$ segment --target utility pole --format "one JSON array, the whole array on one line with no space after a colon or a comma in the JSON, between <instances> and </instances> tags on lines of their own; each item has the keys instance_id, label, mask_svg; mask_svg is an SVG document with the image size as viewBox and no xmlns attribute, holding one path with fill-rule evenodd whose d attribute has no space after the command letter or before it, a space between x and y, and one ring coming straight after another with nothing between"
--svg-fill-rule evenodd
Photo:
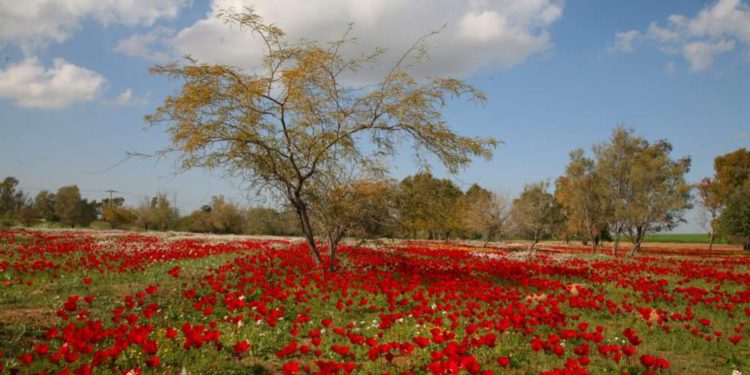
<instances>
[{"instance_id":1,"label":"utility pole","mask_svg":"<svg viewBox=\"0 0 750 375\"><path fill-rule=\"evenodd\" d=\"M109 193L109 198L108 205L111 210L112 207L112 202L113 196L112 198L113 193L116 193L117 191L110 189L104 191L108 193Z\"/></svg>"}]
</instances>

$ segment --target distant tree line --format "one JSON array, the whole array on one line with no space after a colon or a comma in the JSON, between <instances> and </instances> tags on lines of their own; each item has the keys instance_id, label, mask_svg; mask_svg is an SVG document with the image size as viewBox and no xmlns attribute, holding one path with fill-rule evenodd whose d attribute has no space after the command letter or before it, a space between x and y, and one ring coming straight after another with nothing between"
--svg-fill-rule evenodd
<instances>
[{"instance_id":1,"label":"distant tree line","mask_svg":"<svg viewBox=\"0 0 750 375\"><path fill-rule=\"evenodd\" d=\"M718 237L743 245L744 250L750 250L750 152L743 148L716 158L714 163L715 175L696 184L687 183L685 177L691 165L690 157L676 158L671 157L672 145L666 140L650 142L634 134L633 130L620 126L615 129L607 141L593 146L590 158L582 148L572 151L564 174L555 180L555 193L548 192L549 183L545 182L527 185L521 195L513 201L510 218L514 234L531 240L529 249L533 251L536 242L543 238L577 239L590 244L594 253L603 240L613 241L612 252L617 254L622 238L631 241L629 256L635 256L647 234L671 230L684 221L684 213L697 202L702 218L698 221L708 232L711 248Z\"/></svg>"},{"instance_id":2,"label":"distant tree line","mask_svg":"<svg viewBox=\"0 0 750 375\"><path fill-rule=\"evenodd\" d=\"M634 134L632 129L617 127L607 141L593 146L593 156L588 157L582 148L572 151L564 175L556 180L555 198L558 203L563 224L559 229L563 238L576 237L590 243L594 252L602 239L610 239L614 241L612 249L613 255L618 252L621 239L625 237L631 241L629 256L635 256L647 234L674 229L679 223L684 222L683 215L686 209L691 207L691 185L685 181L685 175L689 170L692 160L688 157L675 159L671 157L672 145L666 140L650 142Z\"/></svg>"},{"instance_id":3,"label":"distant tree line","mask_svg":"<svg viewBox=\"0 0 750 375\"><path fill-rule=\"evenodd\" d=\"M311 225L325 235L325 240L337 243L346 236L362 239L405 238L438 240L467 239L490 241L511 237L528 239L531 252L539 241L552 238L568 241L577 240L590 245L595 253L602 241L612 241L614 254L618 251L622 238L631 241L630 255L636 255L646 234L674 229L683 219L684 212L696 201L702 213L700 224L706 228L711 244L719 237L740 243L748 250L750 239L750 152L742 149L715 158L715 175L696 184L688 184L684 178L690 167L690 158L672 159L672 145L664 140L651 143L633 133L632 129L617 127L607 141L593 146L591 158L581 148L572 151L564 174L551 183L544 181L527 185L514 200L475 184L464 191L449 179L441 179L425 172L409 176L400 181L382 178L358 178L330 188L314 199L327 201L311 205ZM303 236L295 208L244 207L221 196L214 196L209 203L186 215L181 215L163 192L132 206L125 205L124 197L91 201L82 198L78 187L74 185L61 187L56 192L40 191L33 198L18 188L19 180L7 176L0 185L0 217L3 225L53 225L67 227L88 227L155 231L174 230L204 233Z\"/></svg>"},{"instance_id":4,"label":"distant tree line","mask_svg":"<svg viewBox=\"0 0 750 375\"><path fill-rule=\"evenodd\" d=\"M428 173L419 173L400 182L389 179L361 179L350 181L346 188L331 193L338 201L328 206L326 212L314 212L314 225L320 228L339 220L341 236L345 234L361 238L423 238L441 240L456 238L479 238L496 239L503 231L503 222L507 216L508 207L506 199L474 183L465 193L449 179L439 179ZM3 226L36 226L41 225L76 228L91 227L105 229L132 229L150 231L178 230L205 233L297 236L302 235L296 215L291 209L262 207L244 207L221 196L212 197L211 202L185 215L181 214L164 192L160 193L135 205L127 205L124 197L105 198L100 201L83 199L76 185L60 187L55 193L43 189L33 197L18 188L19 182L15 177L6 177L0 186L0 216Z\"/></svg>"},{"instance_id":5,"label":"distant tree line","mask_svg":"<svg viewBox=\"0 0 750 375\"><path fill-rule=\"evenodd\" d=\"M60 187L55 194L45 190L39 192L33 199L28 195L18 188L19 180L13 177L5 177L0 185L0 225L7 226L18 223L29 227L41 221L53 222L66 227L87 226L96 220L99 214L100 203L82 198L78 187L74 185Z\"/></svg>"}]
</instances>

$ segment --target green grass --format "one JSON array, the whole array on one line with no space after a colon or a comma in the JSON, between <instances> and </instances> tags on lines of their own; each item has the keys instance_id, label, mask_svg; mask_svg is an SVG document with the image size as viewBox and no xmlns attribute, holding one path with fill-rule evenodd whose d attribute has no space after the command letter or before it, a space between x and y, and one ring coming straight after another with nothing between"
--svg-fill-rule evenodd
<instances>
[{"instance_id":1,"label":"green grass","mask_svg":"<svg viewBox=\"0 0 750 375\"><path fill-rule=\"evenodd\" d=\"M644 242L653 242L676 243L686 243L709 244L709 235L705 233L658 233L656 234L651 234L646 236ZM717 244L723 244L727 243L723 239L717 238L714 243Z\"/></svg>"}]
</instances>

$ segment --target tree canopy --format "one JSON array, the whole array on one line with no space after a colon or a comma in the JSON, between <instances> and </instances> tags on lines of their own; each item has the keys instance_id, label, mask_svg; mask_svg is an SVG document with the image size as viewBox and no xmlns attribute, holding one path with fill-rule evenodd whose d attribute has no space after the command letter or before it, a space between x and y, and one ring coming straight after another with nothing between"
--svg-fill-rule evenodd
<instances>
[{"instance_id":1,"label":"tree canopy","mask_svg":"<svg viewBox=\"0 0 750 375\"><path fill-rule=\"evenodd\" d=\"M607 201L603 182L596 170L595 160L585 157L583 149L576 149L570 153L570 160L566 168L565 175L557 178L555 196L562 206L566 221L566 230L568 234L581 236L586 240L591 241L592 251L596 251L600 238L601 233L607 228L608 215L611 211L610 206Z\"/></svg>"},{"instance_id":2,"label":"tree canopy","mask_svg":"<svg viewBox=\"0 0 750 375\"><path fill-rule=\"evenodd\" d=\"M726 200L726 206L719 219L721 231L724 235L737 242L742 243L745 250L750 250L750 181L733 190Z\"/></svg>"},{"instance_id":3,"label":"tree canopy","mask_svg":"<svg viewBox=\"0 0 750 375\"><path fill-rule=\"evenodd\" d=\"M165 193L159 193L150 199L145 199L135 210L136 219L135 224L147 230L168 230L174 228L179 216L177 209L170 203Z\"/></svg>"},{"instance_id":4,"label":"tree canopy","mask_svg":"<svg viewBox=\"0 0 750 375\"><path fill-rule=\"evenodd\" d=\"M747 190L750 183L750 152L744 148L714 158L714 178L706 178L698 185L699 197L699 203L703 209L706 223L712 240L718 233L729 240L742 243L745 250L750 250L745 226L749 219L746 210Z\"/></svg>"},{"instance_id":5,"label":"tree canopy","mask_svg":"<svg viewBox=\"0 0 750 375\"><path fill-rule=\"evenodd\" d=\"M400 194L398 198L398 205L402 226L408 237L415 238L423 235L431 239L448 239L452 233L460 232L463 223L460 214L460 206L463 193L450 179L439 179L428 173L418 173L402 180L400 184Z\"/></svg>"},{"instance_id":6,"label":"tree canopy","mask_svg":"<svg viewBox=\"0 0 750 375\"><path fill-rule=\"evenodd\" d=\"M531 240L529 247L530 254L535 251L535 246L540 240L551 237L562 221L560 206L553 195L548 192L549 182L540 182L525 186L520 196L513 201L511 211L511 217L512 217L516 234L524 238Z\"/></svg>"},{"instance_id":7,"label":"tree canopy","mask_svg":"<svg viewBox=\"0 0 750 375\"><path fill-rule=\"evenodd\" d=\"M25 200L23 191L17 189L19 181L14 177L5 177L0 184L0 220L4 221L17 214L23 205Z\"/></svg>"},{"instance_id":8,"label":"tree canopy","mask_svg":"<svg viewBox=\"0 0 750 375\"><path fill-rule=\"evenodd\" d=\"M145 119L151 124L166 123L172 144L162 152L178 152L181 168L221 168L280 195L294 208L314 259L322 264L309 211L310 197L315 195L314 187L346 166L354 166L361 170L383 170L384 164L402 142L409 142L420 164L427 164L425 155L432 154L451 172L456 172L476 157L489 158L496 143L495 139L463 136L454 132L441 113L451 98L465 96L478 102L484 102L484 93L459 79L437 78L424 81L413 77L405 70L407 60L424 52L421 39L396 62L379 83L362 87L347 85L343 75L356 72L364 65L376 64L382 50L375 50L372 55L352 59L344 57L342 52L351 40L346 33L340 40L327 44L308 40L289 42L279 27L267 24L251 10L240 12L226 12L218 16L226 22L248 31L263 41L264 55L261 67L251 72L221 64L204 64L190 59L185 65L171 64L153 67L150 72L182 80L182 87L175 95L165 98L163 105Z\"/></svg>"},{"instance_id":9,"label":"tree canopy","mask_svg":"<svg viewBox=\"0 0 750 375\"><path fill-rule=\"evenodd\" d=\"M714 162L715 178L714 176L715 188L720 198L727 198L736 190L743 187L746 182L750 180L750 151L744 148L741 148L735 151L715 158Z\"/></svg>"},{"instance_id":10,"label":"tree canopy","mask_svg":"<svg viewBox=\"0 0 750 375\"><path fill-rule=\"evenodd\" d=\"M608 141L594 147L597 172L603 183L606 200L611 206L609 225L617 238L612 251L616 252L620 235L627 234L632 242L630 256L634 256L638 251L647 233L672 229L681 222L684 211L690 207L690 195L691 185L686 183L685 175L689 170L691 162L689 156L675 160L671 158L672 145L664 139L651 144L643 138L635 135L633 130L621 126L616 128Z\"/></svg>"},{"instance_id":11,"label":"tree canopy","mask_svg":"<svg viewBox=\"0 0 750 375\"><path fill-rule=\"evenodd\" d=\"M75 224L80 223L81 219L84 214L83 206L81 203L81 197L79 187L74 185L60 187L55 195L55 214L60 218L60 222L64 225L73 227Z\"/></svg>"}]
</instances>

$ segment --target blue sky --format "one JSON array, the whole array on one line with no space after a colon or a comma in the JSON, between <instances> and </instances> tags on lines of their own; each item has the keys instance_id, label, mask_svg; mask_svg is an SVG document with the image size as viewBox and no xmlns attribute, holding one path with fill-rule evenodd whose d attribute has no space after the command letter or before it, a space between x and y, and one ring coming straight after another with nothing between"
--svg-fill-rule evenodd
<instances>
[{"instance_id":1,"label":"blue sky","mask_svg":"<svg viewBox=\"0 0 750 375\"><path fill-rule=\"evenodd\" d=\"M131 151L149 152L165 146L169 140L160 128L145 130L143 116L151 112L178 84L148 74L148 67L189 53L201 60L251 66L257 56L251 40L217 22L212 15L220 8L251 6L263 17L288 30L291 38L304 36L327 41L339 35L348 22L355 22L354 34L360 38L356 48L389 47L396 51L428 30L448 24L438 37L431 40L433 58L423 69L431 74L459 76L480 88L489 96L485 107L455 101L444 112L454 129L463 134L491 136L503 141L491 161L477 161L453 179L465 188L473 182L514 195L527 183L554 178L563 173L569 151L604 141L616 125L625 124L649 140L667 139L673 143L675 157L691 155L694 163L687 180L695 181L712 174L712 158L750 144L750 3L737 0L619 1L498 0L457 2L446 0L380 1L330 0L222 0L204 1L169 0L124 2L107 0L85 4L62 0L42 0L0 5L0 119L0 176L14 175L29 193L76 183L88 198L101 199L105 189L118 189L131 205L160 190L175 195L183 212L194 210L218 193L245 203L253 196L216 172L196 171L172 177L173 161L132 159L107 170ZM393 177L400 178L416 171L408 153L393 158ZM692 213L682 231L698 231ZM435 168L436 175L447 176L441 168Z\"/></svg>"}]
</instances>

